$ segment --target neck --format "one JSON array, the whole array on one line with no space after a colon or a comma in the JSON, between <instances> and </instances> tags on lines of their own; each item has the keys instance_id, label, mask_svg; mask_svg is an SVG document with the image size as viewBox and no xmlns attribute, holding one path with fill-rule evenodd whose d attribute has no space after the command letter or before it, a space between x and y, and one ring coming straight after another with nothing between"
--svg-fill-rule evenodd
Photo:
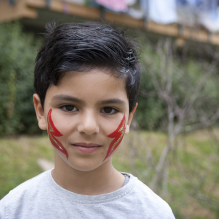
<instances>
[{"instance_id":1,"label":"neck","mask_svg":"<svg viewBox=\"0 0 219 219\"><path fill-rule=\"evenodd\" d=\"M62 160L59 155L55 154L55 167L52 172L52 176L55 182L59 185L67 190L71 191L78 194L87 195L97 195L109 193L115 191L119 189L123 186L125 178L122 174L115 169L112 165L112 158L110 158L104 163L96 169L89 171L80 171L75 169L71 167Z\"/></svg>"}]
</instances>

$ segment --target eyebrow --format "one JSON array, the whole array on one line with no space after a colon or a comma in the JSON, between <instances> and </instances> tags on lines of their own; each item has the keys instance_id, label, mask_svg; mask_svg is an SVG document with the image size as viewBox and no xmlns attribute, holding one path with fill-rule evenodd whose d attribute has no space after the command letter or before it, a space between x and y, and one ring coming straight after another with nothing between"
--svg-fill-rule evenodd
<instances>
[{"instance_id":1,"label":"eyebrow","mask_svg":"<svg viewBox=\"0 0 219 219\"><path fill-rule=\"evenodd\" d=\"M100 101L101 104L116 104L125 105L126 104L125 101L122 100L117 98L113 98L115 99L111 99Z\"/></svg>"},{"instance_id":2,"label":"eyebrow","mask_svg":"<svg viewBox=\"0 0 219 219\"><path fill-rule=\"evenodd\" d=\"M54 101L58 101L62 100L75 102L78 103L83 103L85 102L75 97L63 94L58 94L60 95L56 95L51 99Z\"/></svg>"},{"instance_id":3,"label":"eyebrow","mask_svg":"<svg viewBox=\"0 0 219 219\"><path fill-rule=\"evenodd\" d=\"M58 94L60 95L55 95L52 99L52 101L58 101L62 100L74 102L82 104L84 104L84 101L81 100L75 97L63 94ZM113 99L109 99L97 102L100 104L115 104L124 105L126 104L125 101L122 100L118 98L111 98Z\"/></svg>"}]
</instances>

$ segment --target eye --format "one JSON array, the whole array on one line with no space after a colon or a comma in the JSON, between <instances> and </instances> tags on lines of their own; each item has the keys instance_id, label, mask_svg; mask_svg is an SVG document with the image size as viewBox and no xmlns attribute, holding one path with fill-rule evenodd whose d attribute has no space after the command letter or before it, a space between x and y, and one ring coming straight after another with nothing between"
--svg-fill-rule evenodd
<instances>
[{"instance_id":1,"label":"eye","mask_svg":"<svg viewBox=\"0 0 219 219\"><path fill-rule=\"evenodd\" d=\"M111 107L105 107L101 109L101 112L107 114L114 114L118 112L119 111Z\"/></svg>"},{"instance_id":2,"label":"eye","mask_svg":"<svg viewBox=\"0 0 219 219\"><path fill-rule=\"evenodd\" d=\"M74 105L64 105L60 107L61 109L67 112L74 112L78 110Z\"/></svg>"}]
</instances>

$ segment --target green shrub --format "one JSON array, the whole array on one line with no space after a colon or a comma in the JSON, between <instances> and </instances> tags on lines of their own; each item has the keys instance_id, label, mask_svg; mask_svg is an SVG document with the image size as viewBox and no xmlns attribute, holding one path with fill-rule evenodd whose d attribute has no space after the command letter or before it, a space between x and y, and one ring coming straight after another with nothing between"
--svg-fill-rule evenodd
<instances>
[{"instance_id":1,"label":"green shrub","mask_svg":"<svg viewBox=\"0 0 219 219\"><path fill-rule=\"evenodd\" d=\"M167 110L167 103L159 96L157 91L155 88L152 77L155 77L160 87L165 87L160 90L165 90L168 83L169 72L172 71L171 80L171 89L168 96L174 100L181 110L186 102L191 100L193 94L197 93L197 94L194 98L194 102L192 106L186 114L185 121L185 125L197 123L206 118L212 117L218 108L219 89L218 85L219 79L217 72L218 68L215 61L211 63L203 59L199 60L192 57L181 58L178 53L174 53L174 49L169 42L164 40L157 45L149 45L142 42L141 61L143 68L140 88L138 109L136 115L136 119L140 127L144 129L151 129L149 130L159 129L166 130L168 121ZM199 92L196 89L201 80L205 81ZM212 74L208 74L211 70Z\"/></svg>"},{"instance_id":2,"label":"green shrub","mask_svg":"<svg viewBox=\"0 0 219 219\"><path fill-rule=\"evenodd\" d=\"M34 133L39 132L38 129L37 123L32 101L32 96L34 92L33 83L34 60L36 56L39 40L36 40L32 34L22 32L21 24L17 23L6 23L0 25L0 136L22 133Z\"/></svg>"}]
</instances>

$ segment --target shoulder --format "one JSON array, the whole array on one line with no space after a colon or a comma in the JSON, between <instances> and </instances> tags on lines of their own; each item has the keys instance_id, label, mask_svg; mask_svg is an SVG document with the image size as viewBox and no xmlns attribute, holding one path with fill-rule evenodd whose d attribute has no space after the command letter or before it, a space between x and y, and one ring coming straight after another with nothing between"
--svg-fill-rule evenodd
<instances>
[{"instance_id":1,"label":"shoulder","mask_svg":"<svg viewBox=\"0 0 219 219\"><path fill-rule=\"evenodd\" d=\"M132 189L130 193L133 199L131 199L137 203L137 204L150 211L151 212L151 216L156 216L156 218L160 218L171 219L175 218L170 207L167 203L166 201L165 201L151 190L148 186L141 182L138 178L131 175L131 174L127 174L130 175L130 182L132 185Z\"/></svg>"},{"instance_id":2,"label":"shoulder","mask_svg":"<svg viewBox=\"0 0 219 219\"><path fill-rule=\"evenodd\" d=\"M49 172L50 171L46 171L24 182L9 192L1 201L3 201L5 199L10 199L12 196L14 200L14 195L16 195L16 197L20 197L18 196L23 195L28 192L34 192L34 189L36 189L43 184L44 184L46 179Z\"/></svg>"},{"instance_id":3,"label":"shoulder","mask_svg":"<svg viewBox=\"0 0 219 219\"><path fill-rule=\"evenodd\" d=\"M30 200L38 194L39 190L41 190L41 188L45 186L48 174L49 174L49 171L46 171L31 179L26 181L15 188L8 193L4 198L0 200L0 216L4 208L5 209L11 207L16 207L20 203L26 200Z\"/></svg>"}]
</instances>

